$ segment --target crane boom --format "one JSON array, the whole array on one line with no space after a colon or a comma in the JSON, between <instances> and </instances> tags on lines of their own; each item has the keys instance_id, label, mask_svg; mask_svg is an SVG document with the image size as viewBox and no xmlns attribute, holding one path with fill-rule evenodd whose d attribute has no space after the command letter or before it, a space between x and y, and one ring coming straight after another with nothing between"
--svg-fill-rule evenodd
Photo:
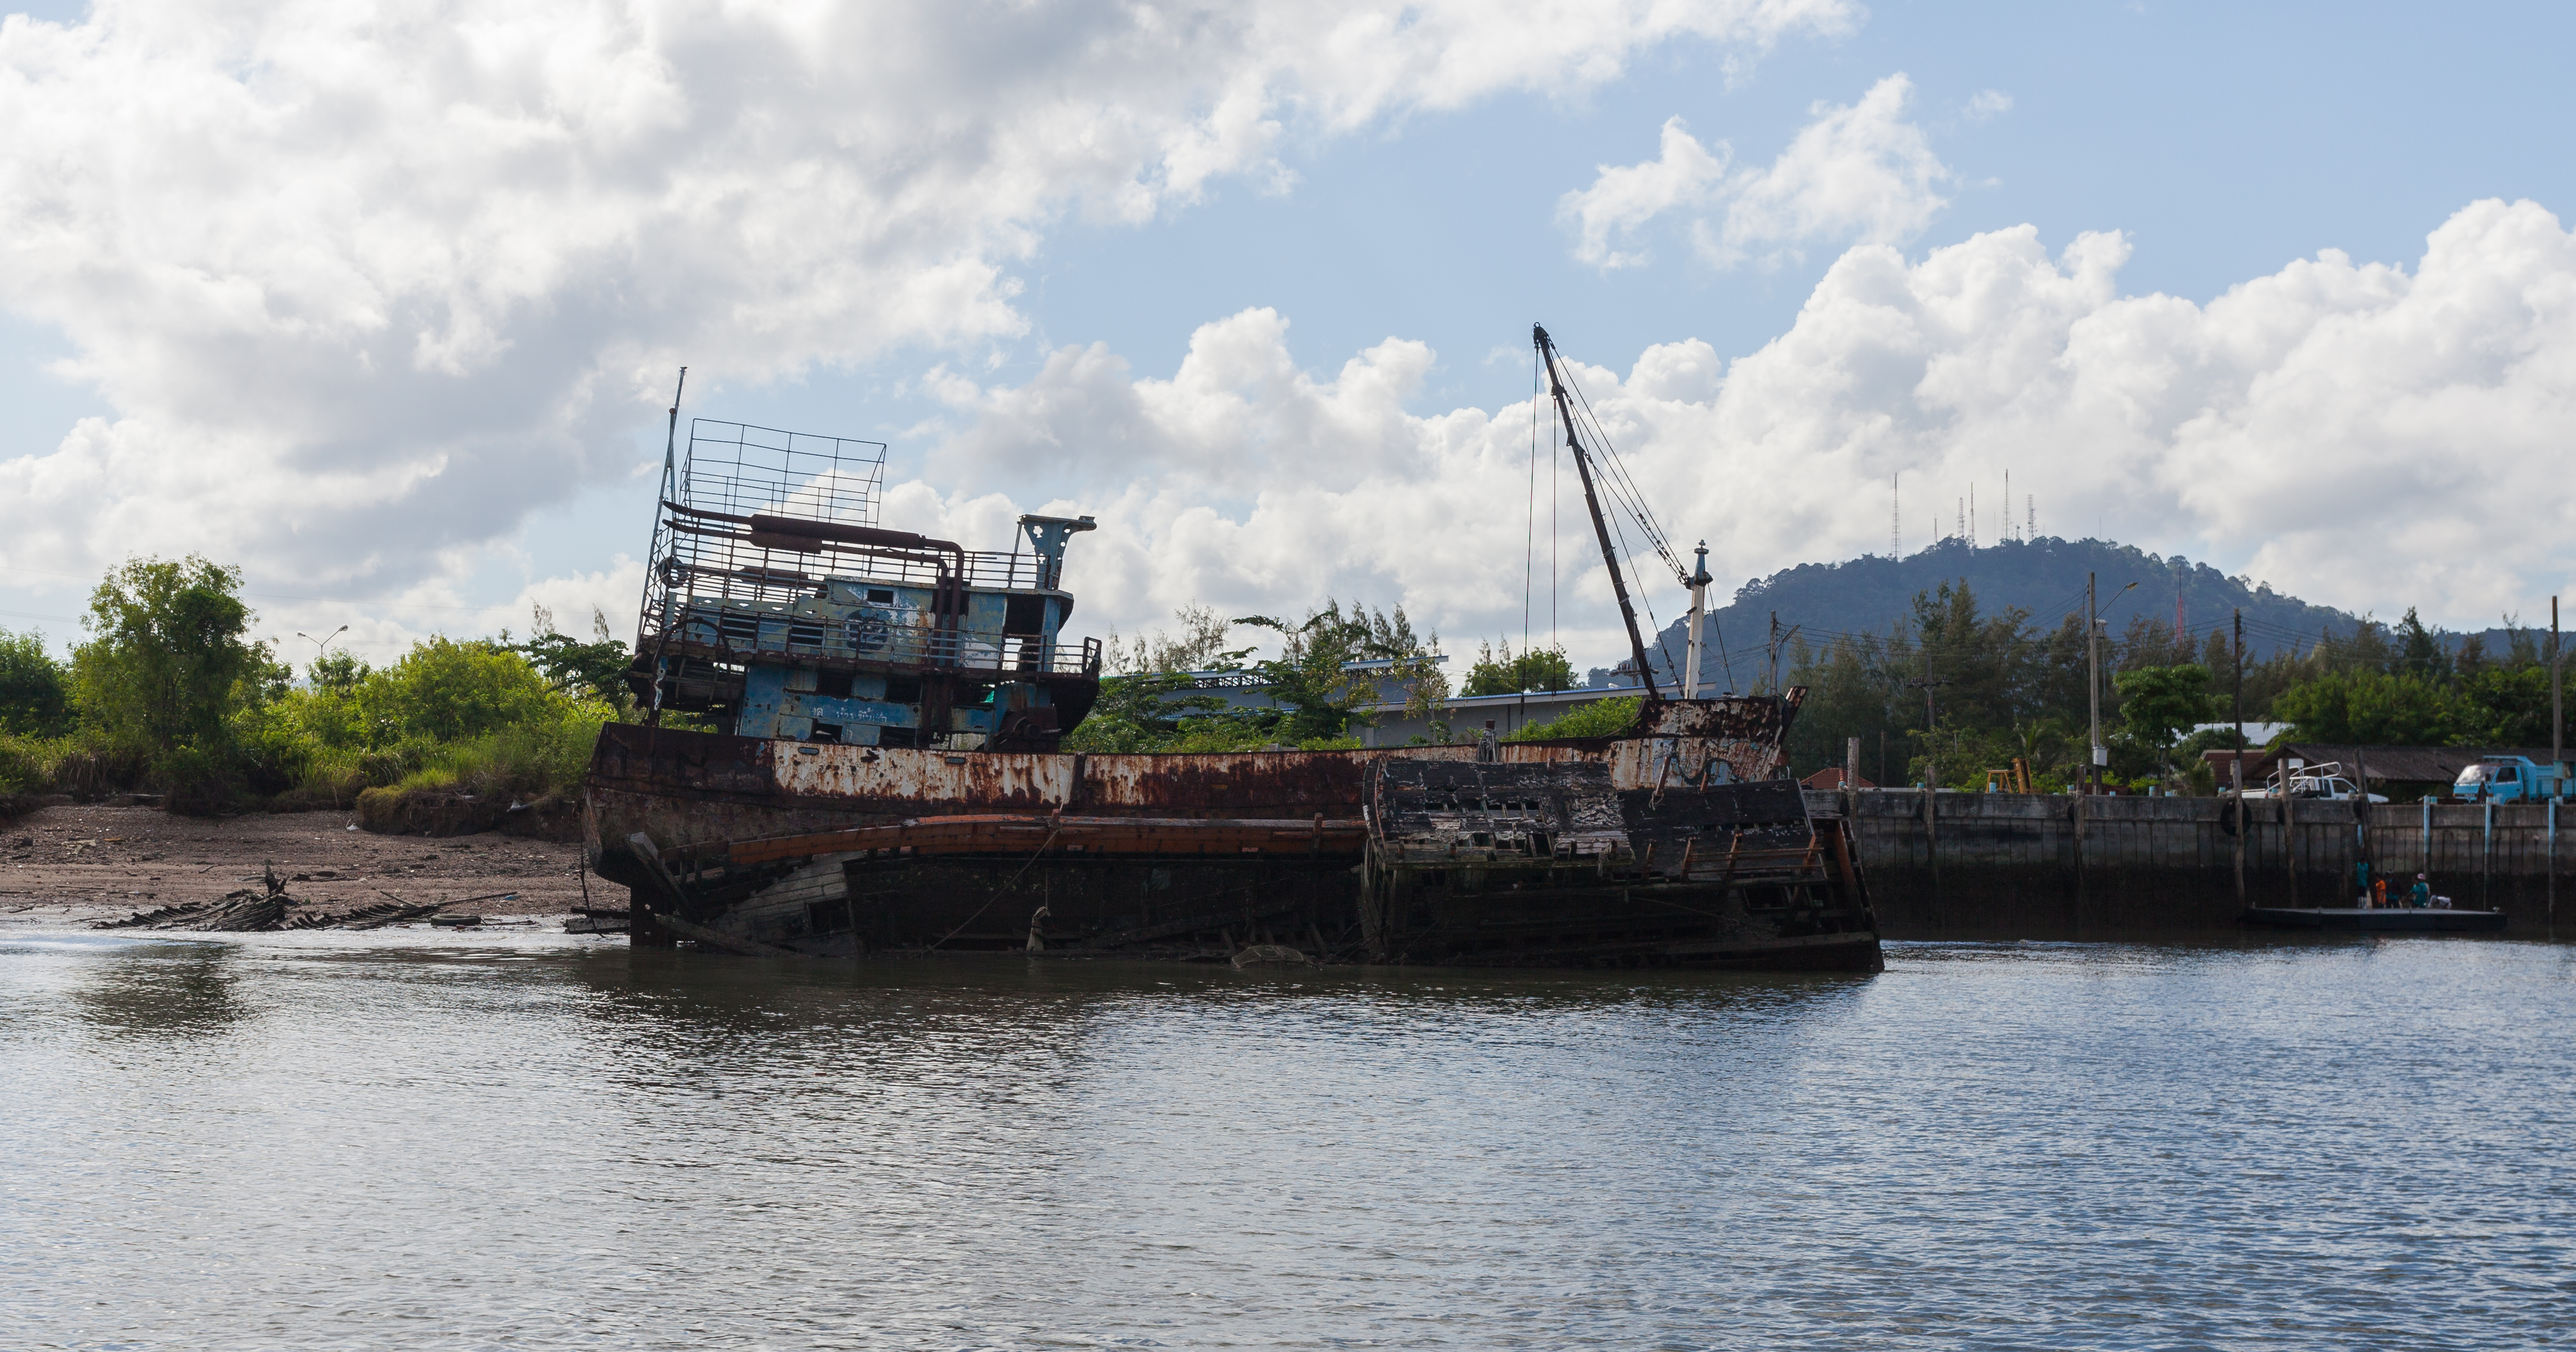
<instances>
[{"instance_id":1,"label":"crane boom","mask_svg":"<svg viewBox=\"0 0 2576 1352\"><path fill-rule=\"evenodd\" d=\"M1578 434L1551 339L1543 326L1533 325L1533 340L1548 375L1551 397L1577 467L1589 512L1631 644L1638 677L1649 701L1660 701L1662 697L1654 681L1635 613L1598 498L1591 459Z\"/></svg>"}]
</instances>

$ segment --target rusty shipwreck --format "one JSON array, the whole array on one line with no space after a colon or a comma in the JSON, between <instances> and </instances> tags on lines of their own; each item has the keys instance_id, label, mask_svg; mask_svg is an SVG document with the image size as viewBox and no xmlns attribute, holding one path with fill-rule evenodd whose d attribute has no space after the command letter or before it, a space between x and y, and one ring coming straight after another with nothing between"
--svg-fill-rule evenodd
<instances>
[{"instance_id":1,"label":"rusty shipwreck","mask_svg":"<svg viewBox=\"0 0 2576 1352\"><path fill-rule=\"evenodd\" d=\"M823 956L961 951L1500 966L1682 966L1879 971L1876 924L1844 820L1786 779L1783 740L1803 694L1668 698L1655 681L1599 503L1590 449L1543 330L1535 335L1629 630L1642 716L1620 737L1331 751L1095 755L1058 749L1091 708L1102 677L1100 644L1066 635L1075 597L1063 588L1067 544L1091 519L1022 516L1016 549L981 552L877 524L884 447L697 420L682 446L675 408L632 681L649 721L605 728L587 778L585 820L595 871L629 889L632 942Z\"/></svg>"}]
</instances>

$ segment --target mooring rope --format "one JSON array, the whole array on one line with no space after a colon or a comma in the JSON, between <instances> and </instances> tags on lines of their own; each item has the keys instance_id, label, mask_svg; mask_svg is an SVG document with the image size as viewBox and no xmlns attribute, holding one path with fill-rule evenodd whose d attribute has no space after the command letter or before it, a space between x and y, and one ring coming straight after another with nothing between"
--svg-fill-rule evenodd
<instances>
[{"instance_id":1,"label":"mooring rope","mask_svg":"<svg viewBox=\"0 0 2576 1352\"><path fill-rule=\"evenodd\" d=\"M1037 850L1005 884L995 890L981 907L964 921L926 949L925 953L934 952L976 920L998 899L1001 892L1014 886L1052 843L1062 828L1060 812L1048 835Z\"/></svg>"}]
</instances>

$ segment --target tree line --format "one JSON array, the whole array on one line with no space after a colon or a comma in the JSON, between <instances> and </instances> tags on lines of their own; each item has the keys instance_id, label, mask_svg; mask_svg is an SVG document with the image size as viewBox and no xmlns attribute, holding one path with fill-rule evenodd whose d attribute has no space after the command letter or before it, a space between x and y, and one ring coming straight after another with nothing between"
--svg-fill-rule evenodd
<instances>
[{"instance_id":1,"label":"tree line","mask_svg":"<svg viewBox=\"0 0 2576 1352\"><path fill-rule=\"evenodd\" d=\"M93 591L68 663L53 658L40 634L0 632L0 793L61 789L82 793L162 791L182 810L329 801L346 806L368 787L447 788L535 795L576 785L602 723L633 715L624 684L627 650L595 612L588 641L556 632L551 614L539 607L530 638L427 638L381 669L344 651L323 651L299 674L267 643L254 638L240 570L191 555L181 560L134 558L109 573Z\"/></svg>"},{"instance_id":2,"label":"tree line","mask_svg":"<svg viewBox=\"0 0 2576 1352\"><path fill-rule=\"evenodd\" d=\"M1340 749L1360 746L1359 731L1376 722L1375 709L1400 696L1406 716L1424 718L1430 734L1413 740L1441 744L1456 738L1444 715L1453 693L1471 696L1572 688L1579 683L1563 650L1537 647L1515 654L1507 642L1481 644L1478 657L1456 684L1443 669L1438 634L1418 634L1400 604L1388 610L1330 599L1294 622L1257 614L1224 621L1205 604L1177 610L1178 632L1104 642L1105 674L1096 704L1084 722L1065 738L1064 749L1085 752L1226 751L1282 746L1304 749ZM1636 699L1605 701L1558 722L1520 730L1514 737L1610 735L1625 729L1637 718ZM1277 634L1278 655L1254 661L1255 646L1230 646L1242 628ZM1231 700L1220 691L1232 684L1260 687L1257 700Z\"/></svg>"},{"instance_id":3,"label":"tree line","mask_svg":"<svg viewBox=\"0 0 2576 1352\"><path fill-rule=\"evenodd\" d=\"M2492 653L2481 635L2456 636L2425 626L2411 608L2395 626L2365 619L2349 633L2326 632L2242 660L2228 624L2195 633L2140 614L2100 639L2100 700L2111 784L2209 792L2215 785L2199 753L2232 745L2232 728L2192 733L2194 725L2224 722L2287 723L2295 740L2362 745L2546 746L2551 741L2546 633L2507 623L2506 650ZM1882 784L1920 784L1929 765L1944 786L1974 789L2019 757L2041 788L2054 791L2080 778L2088 747L2088 659L2083 618L2072 614L2043 629L2020 607L1984 612L1965 579L1914 596L1908 617L1884 632L1792 639L1784 682L1810 688L1790 738L1791 768L1800 775L1844 762L1848 738L1860 738L1862 775Z\"/></svg>"}]
</instances>

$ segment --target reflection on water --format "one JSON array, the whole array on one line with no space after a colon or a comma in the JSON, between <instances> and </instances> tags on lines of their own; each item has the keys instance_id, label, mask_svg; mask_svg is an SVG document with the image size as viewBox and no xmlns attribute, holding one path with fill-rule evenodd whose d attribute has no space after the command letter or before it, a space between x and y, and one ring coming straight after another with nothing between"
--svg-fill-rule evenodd
<instances>
[{"instance_id":1,"label":"reflection on water","mask_svg":"<svg viewBox=\"0 0 2576 1352\"><path fill-rule=\"evenodd\" d=\"M167 1347L607 1345L620 1347L1147 1346L2482 1346L2547 1340L2571 1321L2565 1033L2576 1010L2564 949L2436 940L2150 948L2076 944L1899 946L1882 978L1298 973L984 959L852 966L734 961L543 936L268 935L218 943L24 936L1 947L0 1345Z\"/></svg>"},{"instance_id":2,"label":"reflection on water","mask_svg":"<svg viewBox=\"0 0 2576 1352\"><path fill-rule=\"evenodd\" d=\"M146 1038L208 1036L225 1032L250 1015L237 993L233 946L208 942L135 943L103 940L98 943L95 976L78 982L69 991L73 1007L101 1036Z\"/></svg>"}]
</instances>

